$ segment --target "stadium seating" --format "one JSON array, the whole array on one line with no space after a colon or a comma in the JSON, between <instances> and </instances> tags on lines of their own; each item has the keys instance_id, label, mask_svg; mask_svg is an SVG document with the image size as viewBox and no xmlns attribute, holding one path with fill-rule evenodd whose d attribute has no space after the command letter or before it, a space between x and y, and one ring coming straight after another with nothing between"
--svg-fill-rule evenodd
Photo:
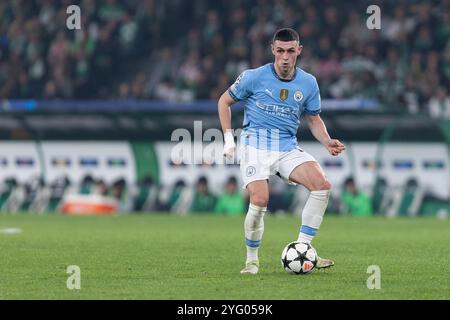
<instances>
[{"instance_id":1,"label":"stadium seating","mask_svg":"<svg viewBox=\"0 0 450 320\"><path fill-rule=\"evenodd\" d=\"M183 2L145 1L97 1L83 11L82 30L75 32L65 31L65 2L47 2L41 7L34 1L26 1L17 6L10 0L0 5L0 98L34 99L152 99L174 101L191 101L217 98L245 68L256 67L272 59L269 47L271 37L276 28L288 25L299 32L304 48L299 65L317 76L321 89L322 98L336 98L369 97L379 99L386 109L398 108L409 113L423 113L435 117L450 117L450 99L448 91L450 84L450 34L448 30L448 2L412 2L388 3L383 6L383 21L381 30L368 30L365 24L367 3L363 1L334 4L328 2L306 1L294 2L273 0L237 2L200 0L193 6Z\"/></svg>"}]
</instances>

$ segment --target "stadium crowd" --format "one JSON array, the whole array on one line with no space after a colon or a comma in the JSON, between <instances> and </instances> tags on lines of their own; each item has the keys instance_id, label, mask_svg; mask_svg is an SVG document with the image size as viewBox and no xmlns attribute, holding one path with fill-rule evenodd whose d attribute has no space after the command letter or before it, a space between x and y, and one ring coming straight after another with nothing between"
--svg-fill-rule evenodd
<instances>
[{"instance_id":1,"label":"stadium crowd","mask_svg":"<svg viewBox=\"0 0 450 320\"><path fill-rule=\"evenodd\" d=\"M450 0L434 1L384 1L381 5L381 30L369 30L366 26L367 8L373 1L350 1L337 5L332 1L299 0L195 1L195 5L187 1L126 0L81 1L27 0L9 1L0 1L0 99L89 99L154 99L174 101L217 99L244 69L257 67L272 60L269 48L271 37L277 28L289 26L299 31L304 49L298 65L316 75L321 89L322 98L347 98L364 97L377 99L387 108L399 108L411 113L423 113L435 117L450 117ZM66 28L66 7L77 3L81 9L81 30L72 31Z\"/></svg>"}]
</instances>

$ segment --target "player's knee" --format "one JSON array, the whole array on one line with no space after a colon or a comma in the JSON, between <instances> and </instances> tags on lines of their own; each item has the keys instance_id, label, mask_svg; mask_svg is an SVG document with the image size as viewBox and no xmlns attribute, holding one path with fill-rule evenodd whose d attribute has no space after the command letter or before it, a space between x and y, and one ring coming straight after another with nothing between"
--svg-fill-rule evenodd
<instances>
[{"instance_id":1,"label":"player's knee","mask_svg":"<svg viewBox=\"0 0 450 320\"><path fill-rule=\"evenodd\" d=\"M267 207L268 203L268 196L264 195L260 195L256 194L250 197L250 202L254 205L260 207Z\"/></svg>"},{"instance_id":2,"label":"player's knee","mask_svg":"<svg viewBox=\"0 0 450 320\"><path fill-rule=\"evenodd\" d=\"M328 190L330 190L332 186L330 182L327 178L323 177L323 178L318 180L313 183L312 190L310 191Z\"/></svg>"}]
</instances>

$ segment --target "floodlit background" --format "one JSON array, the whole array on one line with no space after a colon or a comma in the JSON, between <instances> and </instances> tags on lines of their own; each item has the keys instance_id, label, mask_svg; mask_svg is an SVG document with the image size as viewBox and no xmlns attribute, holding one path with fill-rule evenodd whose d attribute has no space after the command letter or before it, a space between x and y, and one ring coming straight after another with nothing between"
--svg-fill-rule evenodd
<instances>
[{"instance_id":1,"label":"floodlit background","mask_svg":"<svg viewBox=\"0 0 450 320\"><path fill-rule=\"evenodd\" d=\"M317 77L322 95L322 116L332 136L346 143L347 149L340 157L331 157L302 124L298 134L299 144L319 161L334 186L328 213L339 215L428 215L446 217L450 211L450 1L285 1L281 0L235 1L156 1L151 0L59 1L7 1L0 1L0 211L5 212L52 212L109 214L114 213L159 212L245 215L247 202L237 163L222 165L220 153L204 156L205 147L221 151L222 140L208 141L203 136L209 129L220 128L217 112L217 100L243 70L271 62L270 41L276 28L291 27L299 32L303 51L297 65ZM271 191L269 210L274 213L300 214L308 193L304 188L290 187L276 177L270 181ZM184 147L182 156L172 154L179 141L170 141L175 129L184 129L194 142ZM366 8L378 3L381 14L381 30L368 30ZM66 25L68 6L74 4L80 7L81 30L69 30ZM234 128L240 128L243 117L243 105L236 105L232 112Z\"/></svg>"}]
</instances>

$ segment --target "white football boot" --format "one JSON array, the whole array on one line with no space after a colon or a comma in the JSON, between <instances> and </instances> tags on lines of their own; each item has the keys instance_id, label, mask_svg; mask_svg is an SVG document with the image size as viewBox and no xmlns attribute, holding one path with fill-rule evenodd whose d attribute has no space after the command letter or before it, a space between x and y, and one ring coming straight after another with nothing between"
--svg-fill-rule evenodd
<instances>
[{"instance_id":1,"label":"white football boot","mask_svg":"<svg viewBox=\"0 0 450 320\"><path fill-rule=\"evenodd\" d=\"M257 260L253 260L248 262L247 261L245 268L240 271L241 274L250 274L254 275L258 273L259 267L259 261Z\"/></svg>"},{"instance_id":2,"label":"white football boot","mask_svg":"<svg viewBox=\"0 0 450 320\"><path fill-rule=\"evenodd\" d=\"M317 261L316 268L320 269L325 268L326 268L334 266L334 261L329 259L321 258L318 255L317 257Z\"/></svg>"}]
</instances>

